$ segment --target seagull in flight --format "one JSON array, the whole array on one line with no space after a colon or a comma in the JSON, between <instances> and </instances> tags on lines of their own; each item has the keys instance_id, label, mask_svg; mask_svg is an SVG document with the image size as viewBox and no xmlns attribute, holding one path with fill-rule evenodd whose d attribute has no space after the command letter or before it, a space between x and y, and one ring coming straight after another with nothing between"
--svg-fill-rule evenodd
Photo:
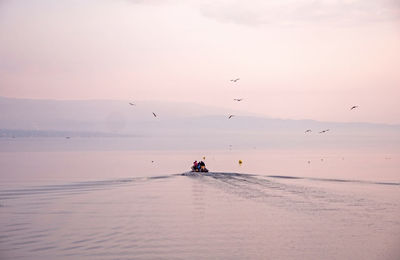
<instances>
[{"instance_id":1,"label":"seagull in flight","mask_svg":"<svg viewBox=\"0 0 400 260\"><path fill-rule=\"evenodd\" d=\"M232 82L238 82L236 81L240 80L240 78L236 78L234 79L229 80Z\"/></svg>"},{"instance_id":2,"label":"seagull in flight","mask_svg":"<svg viewBox=\"0 0 400 260\"><path fill-rule=\"evenodd\" d=\"M229 115L228 119L230 119L235 116L233 115Z\"/></svg>"},{"instance_id":3,"label":"seagull in flight","mask_svg":"<svg viewBox=\"0 0 400 260\"><path fill-rule=\"evenodd\" d=\"M234 99L234 101L238 101L239 102L243 100L243 98L236 98L238 99Z\"/></svg>"},{"instance_id":4,"label":"seagull in flight","mask_svg":"<svg viewBox=\"0 0 400 260\"><path fill-rule=\"evenodd\" d=\"M319 134L324 133L329 131L329 129L325 129L327 130L324 130L318 133L321 133Z\"/></svg>"},{"instance_id":5,"label":"seagull in flight","mask_svg":"<svg viewBox=\"0 0 400 260\"><path fill-rule=\"evenodd\" d=\"M157 116L153 111L152 114L155 116L153 117L157 117Z\"/></svg>"},{"instance_id":6,"label":"seagull in flight","mask_svg":"<svg viewBox=\"0 0 400 260\"><path fill-rule=\"evenodd\" d=\"M358 106L353 106L349 109L352 110L358 108Z\"/></svg>"},{"instance_id":7,"label":"seagull in flight","mask_svg":"<svg viewBox=\"0 0 400 260\"><path fill-rule=\"evenodd\" d=\"M128 103L132 106L136 106L136 104L131 102Z\"/></svg>"},{"instance_id":8,"label":"seagull in flight","mask_svg":"<svg viewBox=\"0 0 400 260\"><path fill-rule=\"evenodd\" d=\"M309 133L313 131L310 129L309 129L305 131L305 133Z\"/></svg>"}]
</instances>

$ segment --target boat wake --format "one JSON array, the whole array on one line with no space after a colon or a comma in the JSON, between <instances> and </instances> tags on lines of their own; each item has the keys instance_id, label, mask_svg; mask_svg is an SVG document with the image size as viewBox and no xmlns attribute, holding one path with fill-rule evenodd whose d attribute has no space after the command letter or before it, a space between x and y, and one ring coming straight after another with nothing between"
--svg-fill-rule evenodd
<instances>
[{"instance_id":1,"label":"boat wake","mask_svg":"<svg viewBox=\"0 0 400 260\"><path fill-rule=\"evenodd\" d=\"M304 180L314 181L329 182L355 183L364 184L381 185L385 185L400 186L400 182L390 182L368 181L364 180L346 179L321 178L307 177L296 176L276 175L268 175L246 174L240 173L218 172L210 172L206 173L192 172L185 172L180 175L187 176L198 177L202 176L206 176L218 179L220 178L239 177L260 177L278 179Z\"/></svg>"},{"instance_id":2,"label":"boat wake","mask_svg":"<svg viewBox=\"0 0 400 260\"><path fill-rule=\"evenodd\" d=\"M214 186L226 192L231 193L240 197L269 204L275 206L304 212L327 211L351 209L360 208L373 211L382 209L386 207L385 202L381 201L372 201L364 197L355 197L352 193L342 191L350 191L360 188L365 185L374 185L383 189L386 187L400 187L400 183L394 182L380 182L357 180L333 179L302 177L271 175L262 175L220 172L198 173L188 172L181 175L197 179L203 182ZM340 190L335 189L331 189L332 184L355 185L359 186L348 187L342 186Z\"/></svg>"},{"instance_id":3,"label":"boat wake","mask_svg":"<svg viewBox=\"0 0 400 260\"><path fill-rule=\"evenodd\" d=\"M297 184L295 180L304 180L312 182L321 182L351 184L400 186L400 182L379 182L359 180L354 180L304 177L292 176L247 174L227 172L209 172L205 173L193 172L184 172L186 173L144 177L126 178L122 179L106 180L77 182L53 185L33 186L23 187L15 189L0 189L0 200L17 198L23 196L30 196L48 194L77 194L85 192L115 188L123 186L163 179L168 179L185 176L198 179L206 183L218 186L225 185L222 189L235 188L241 195L248 193L250 197L256 197L255 194L268 191L268 196L276 196L280 197L284 195L272 191L285 191L291 194L301 194L306 197L313 194L318 197L321 195L321 191L317 192L317 188L311 188L302 184ZM284 181L293 180L294 182L288 183Z\"/></svg>"}]
</instances>

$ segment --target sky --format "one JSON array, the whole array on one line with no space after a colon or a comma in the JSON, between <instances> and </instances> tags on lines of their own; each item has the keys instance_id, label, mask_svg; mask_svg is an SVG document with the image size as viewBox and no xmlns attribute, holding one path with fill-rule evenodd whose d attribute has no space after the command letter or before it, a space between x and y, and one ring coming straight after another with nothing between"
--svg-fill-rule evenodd
<instances>
[{"instance_id":1,"label":"sky","mask_svg":"<svg viewBox=\"0 0 400 260\"><path fill-rule=\"evenodd\" d=\"M7 97L45 99L105 99L182 101L242 110L274 118L301 119L346 122L367 122L400 124L400 2L396 0L251 0L247 1L231 0L200 1L196 0L37 0L33 1L13 0L0 0L0 96ZM242 102L234 102L233 98L244 98ZM357 109L349 111L352 105L359 105ZM230 82L234 78L241 78L235 83Z\"/></svg>"}]
</instances>

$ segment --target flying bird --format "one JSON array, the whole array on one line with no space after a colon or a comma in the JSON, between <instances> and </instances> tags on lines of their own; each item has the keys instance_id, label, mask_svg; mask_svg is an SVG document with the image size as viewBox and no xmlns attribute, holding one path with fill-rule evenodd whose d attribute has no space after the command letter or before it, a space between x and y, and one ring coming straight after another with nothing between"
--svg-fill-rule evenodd
<instances>
[{"instance_id":1,"label":"flying bird","mask_svg":"<svg viewBox=\"0 0 400 260\"><path fill-rule=\"evenodd\" d=\"M234 99L234 101L238 101L239 102L243 100L243 98L237 98L239 99Z\"/></svg>"},{"instance_id":2,"label":"flying bird","mask_svg":"<svg viewBox=\"0 0 400 260\"><path fill-rule=\"evenodd\" d=\"M236 81L240 80L240 78L236 78L234 79L229 80L232 82L238 82Z\"/></svg>"},{"instance_id":3,"label":"flying bird","mask_svg":"<svg viewBox=\"0 0 400 260\"><path fill-rule=\"evenodd\" d=\"M229 115L228 119L230 119L235 116L233 115Z\"/></svg>"},{"instance_id":4,"label":"flying bird","mask_svg":"<svg viewBox=\"0 0 400 260\"><path fill-rule=\"evenodd\" d=\"M153 111L152 114L155 116L153 117L157 117L157 116Z\"/></svg>"},{"instance_id":5,"label":"flying bird","mask_svg":"<svg viewBox=\"0 0 400 260\"><path fill-rule=\"evenodd\" d=\"M329 129L325 129L327 130L324 130L318 133L321 133L319 134L324 133L329 131Z\"/></svg>"},{"instance_id":6,"label":"flying bird","mask_svg":"<svg viewBox=\"0 0 400 260\"><path fill-rule=\"evenodd\" d=\"M313 131L310 129L306 130L305 133L308 133Z\"/></svg>"},{"instance_id":7,"label":"flying bird","mask_svg":"<svg viewBox=\"0 0 400 260\"><path fill-rule=\"evenodd\" d=\"M356 108L358 108L358 106L353 106L349 109L352 110Z\"/></svg>"},{"instance_id":8,"label":"flying bird","mask_svg":"<svg viewBox=\"0 0 400 260\"><path fill-rule=\"evenodd\" d=\"M132 106L136 106L136 104L131 102L128 103Z\"/></svg>"}]
</instances>

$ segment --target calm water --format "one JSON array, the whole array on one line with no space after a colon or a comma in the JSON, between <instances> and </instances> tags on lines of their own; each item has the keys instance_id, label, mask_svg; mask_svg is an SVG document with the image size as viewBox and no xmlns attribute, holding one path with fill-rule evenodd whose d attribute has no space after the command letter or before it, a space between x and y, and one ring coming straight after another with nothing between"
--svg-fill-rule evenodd
<instances>
[{"instance_id":1,"label":"calm water","mask_svg":"<svg viewBox=\"0 0 400 260\"><path fill-rule=\"evenodd\" d=\"M379 151L369 152L352 151L262 150L177 151L87 150L74 151L63 149L11 150L0 150L1 183L0 188L0 259L230 259L400 259L400 159L399 154ZM211 172L205 175L181 175L189 168L192 161L204 157ZM240 159L244 161L242 167L236 162Z\"/></svg>"}]
</instances>

